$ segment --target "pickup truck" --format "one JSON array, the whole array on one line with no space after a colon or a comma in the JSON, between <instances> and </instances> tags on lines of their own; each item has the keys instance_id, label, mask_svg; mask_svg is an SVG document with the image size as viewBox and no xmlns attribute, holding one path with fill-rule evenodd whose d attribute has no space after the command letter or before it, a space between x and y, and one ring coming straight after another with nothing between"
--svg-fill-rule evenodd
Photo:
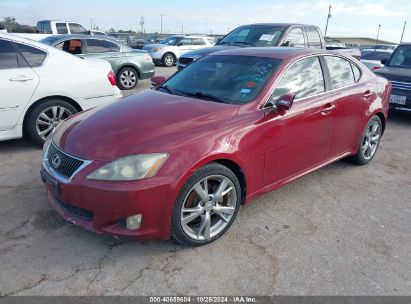
<instances>
[{"instance_id":1,"label":"pickup truck","mask_svg":"<svg viewBox=\"0 0 411 304\"><path fill-rule=\"evenodd\" d=\"M177 65L178 70L180 70L192 62L202 57L221 50L244 47L270 47L281 46L305 48L315 48L326 49L324 38L320 30L317 26L300 24L284 23L260 23L240 26L222 38L215 46L189 52L180 56ZM360 55L360 51L346 48L333 48L333 51L344 53L359 59Z\"/></svg>"},{"instance_id":2,"label":"pickup truck","mask_svg":"<svg viewBox=\"0 0 411 304\"><path fill-rule=\"evenodd\" d=\"M61 34L90 34L90 31L86 29L83 25L75 22L71 22L51 20L42 20L37 23L36 30L37 33L13 33L13 35L19 36L38 41L52 35Z\"/></svg>"}]
</instances>

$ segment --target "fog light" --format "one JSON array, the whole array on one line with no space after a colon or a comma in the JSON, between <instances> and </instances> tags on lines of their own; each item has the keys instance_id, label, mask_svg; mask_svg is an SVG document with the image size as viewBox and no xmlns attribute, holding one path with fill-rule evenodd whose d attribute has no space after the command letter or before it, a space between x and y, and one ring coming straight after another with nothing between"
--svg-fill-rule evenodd
<instances>
[{"instance_id":1,"label":"fog light","mask_svg":"<svg viewBox=\"0 0 411 304\"><path fill-rule=\"evenodd\" d=\"M142 218L142 214L136 214L138 215L131 216L126 218L126 228L130 230L135 230L139 229L141 224Z\"/></svg>"}]
</instances>

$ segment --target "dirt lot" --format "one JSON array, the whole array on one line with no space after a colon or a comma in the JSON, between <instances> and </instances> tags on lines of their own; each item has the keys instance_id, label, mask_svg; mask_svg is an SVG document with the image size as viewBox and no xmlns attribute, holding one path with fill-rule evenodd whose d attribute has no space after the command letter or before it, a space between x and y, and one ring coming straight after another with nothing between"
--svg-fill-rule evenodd
<instances>
[{"instance_id":1,"label":"dirt lot","mask_svg":"<svg viewBox=\"0 0 411 304\"><path fill-rule=\"evenodd\" d=\"M49 206L44 188L39 177L41 150L24 139L0 142L0 295L231 295L236 294L259 295L411 295L411 115L392 113L376 159L368 166L356 167L342 160L302 178L278 190L254 200L250 206L242 208L237 219L226 235L215 243L199 248L184 248L169 241L141 243L92 234L62 220ZM172 74L175 69L159 68L157 74ZM137 91L151 86L148 80L140 83Z\"/></svg>"}]
</instances>

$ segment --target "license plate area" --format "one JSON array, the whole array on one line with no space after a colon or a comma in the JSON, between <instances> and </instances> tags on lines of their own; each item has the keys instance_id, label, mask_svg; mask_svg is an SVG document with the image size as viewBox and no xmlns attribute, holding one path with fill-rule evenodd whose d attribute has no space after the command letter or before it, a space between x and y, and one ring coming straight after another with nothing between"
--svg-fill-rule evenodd
<instances>
[{"instance_id":1,"label":"license plate area","mask_svg":"<svg viewBox=\"0 0 411 304\"><path fill-rule=\"evenodd\" d=\"M44 183L49 185L50 186L49 188L51 191L54 197L58 197L60 194L60 189L58 181L57 181L48 174L45 170L41 170L40 173L41 179L43 182Z\"/></svg>"},{"instance_id":2,"label":"license plate area","mask_svg":"<svg viewBox=\"0 0 411 304\"><path fill-rule=\"evenodd\" d=\"M401 105L405 105L406 101L406 96L396 95L391 95L390 98L390 103L398 104Z\"/></svg>"}]
</instances>

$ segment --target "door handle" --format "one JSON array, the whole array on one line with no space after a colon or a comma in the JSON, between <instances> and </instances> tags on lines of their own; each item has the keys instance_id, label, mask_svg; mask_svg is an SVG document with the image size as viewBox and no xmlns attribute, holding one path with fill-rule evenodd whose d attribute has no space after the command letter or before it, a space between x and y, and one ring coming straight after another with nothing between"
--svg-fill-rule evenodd
<instances>
[{"instance_id":1,"label":"door handle","mask_svg":"<svg viewBox=\"0 0 411 304\"><path fill-rule=\"evenodd\" d=\"M335 104L327 104L322 108L321 113L321 114L325 116L325 115L329 115L336 107Z\"/></svg>"},{"instance_id":2,"label":"door handle","mask_svg":"<svg viewBox=\"0 0 411 304\"><path fill-rule=\"evenodd\" d=\"M366 99L369 99L372 95L373 93L369 90L368 90L363 93L363 97Z\"/></svg>"},{"instance_id":3,"label":"door handle","mask_svg":"<svg viewBox=\"0 0 411 304\"><path fill-rule=\"evenodd\" d=\"M33 78L24 76L15 76L17 77L13 77L9 79L9 81L16 82L22 82L29 81L33 80Z\"/></svg>"}]
</instances>

